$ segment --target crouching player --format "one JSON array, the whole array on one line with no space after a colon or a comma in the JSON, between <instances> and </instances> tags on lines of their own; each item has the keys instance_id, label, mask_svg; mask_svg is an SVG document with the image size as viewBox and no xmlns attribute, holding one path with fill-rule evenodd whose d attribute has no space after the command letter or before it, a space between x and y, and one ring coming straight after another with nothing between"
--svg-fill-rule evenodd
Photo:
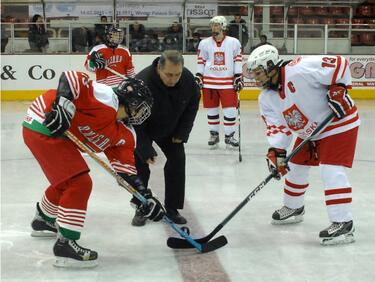
<instances>
[{"instance_id":1,"label":"crouching player","mask_svg":"<svg viewBox=\"0 0 375 282\"><path fill-rule=\"evenodd\" d=\"M76 242L80 237L85 221L88 200L92 189L92 181L89 175L89 169L78 148L75 144L64 136L64 131L69 130L95 152L104 152L114 170L146 198L148 202L148 206L143 206L139 200L132 200L138 212L142 212L150 220L159 221L163 216L164 210L161 204L143 184L139 178L135 167L134 152L136 141L135 132L132 125L142 123L150 116L153 100L150 92L146 85L141 80L130 78L122 81L114 92L111 87L90 80L85 73L73 71L67 71L61 74L57 90L50 90L35 99L27 111L27 115L23 123L23 135L24 141L40 165L50 184L45 191L40 202L36 204L36 214L32 222L32 236L58 235L52 251L56 257L55 265L62 267L91 267L97 265L98 252L82 247Z\"/></svg>"}]
</instances>

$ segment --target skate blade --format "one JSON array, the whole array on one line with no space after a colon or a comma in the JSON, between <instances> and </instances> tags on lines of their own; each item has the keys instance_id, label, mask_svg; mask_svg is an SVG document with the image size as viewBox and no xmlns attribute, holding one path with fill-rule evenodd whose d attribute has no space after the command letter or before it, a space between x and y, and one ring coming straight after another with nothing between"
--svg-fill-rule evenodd
<instances>
[{"instance_id":1,"label":"skate blade","mask_svg":"<svg viewBox=\"0 0 375 282\"><path fill-rule=\"evenodd\" d=\"M321 245L325 246L340 245L345 244L349 244L355 242L354 234L352 233L350 234L344 234L337 237L331 238L321 238Z\"/></svg>"},{"instance_id":2,"label":"skate blade","mask_svg":"<svg viewBox=\"0 0 375 282\"><path fill-rule=\"evenodd\" d=\"M55 261L53 265L56 267L65 268L92 268L97 266L98 264L97 260L95 260L81 261L69 258L63 257L55 257Z\"/></svg>"},{"instance_id":3,"label":"skate blade","mask_svg":"<svg viewBox=\"0 0 375 282\"><path fill-rule=\"evenodd\" d=\"M42 231L32 230L31 235L30 233L31 237L38 237L51 238L55 238L57 235L57 233L50 231Z\"/></svg>"},{"instance_id":4,"label":"skate blade","mask_svg":"<svg viewBox=\"0 0 375 282\"><path fill-rule=\"evenodd\" d=\"M208 145L208 146L210 150L214 150L219 148L219 145L217 144L213 145Z\"/></svg>"},{"instance_id":5,"label":"skate blade","mask_svg":"<svg viewBox=\"0 0 375 282\"><path fill-rule=\"evenodd\" d=\"M229 144L226 144L226 149L229 150L238 150L239 147L237 146L233 146Z\"/></svg>"},{"instance_id":6,"label":"skate blade","mask_svg":"<svg viewBox=\"0 0 375 282\"><path fill-rule=\"evenodd\" d=\"M273 219L271 223L274 225L281 225L294 224L302 222L304 220L303 215L297 215L299 216L294 216L284 220L275 220Z\"/></svg>"}]
</instances>

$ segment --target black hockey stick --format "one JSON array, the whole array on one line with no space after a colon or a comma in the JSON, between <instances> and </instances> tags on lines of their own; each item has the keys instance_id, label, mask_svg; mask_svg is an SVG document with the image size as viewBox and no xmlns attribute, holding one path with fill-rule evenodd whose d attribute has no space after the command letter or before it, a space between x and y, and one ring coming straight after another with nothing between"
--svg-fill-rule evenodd
<instances>
[{"instance_id":1,"label":"black hockey stick","mask_svg":"<svg viewBox=\"0 0 375 282\"><path fill-rule=\"evenodd\" d=\"M241 129L240 112L240 91L237 91L238 99L238 109L237 107L238 115L238 128L239 144L239 149L238 147L239 155L239 162L242 162L241 145Z\"/></svg>"},{"instance_id":2,"label":"black hockey stick","mask_svg":"<svg viewBox=\"0 0 375 282\"><path fill-rule=\"evenodd\" d=\"M250 193L222 222L214 229L211 233L204 237L199 239L195 239L195 241L201 244L207 242L212 238L233 218L261 189L265 187L268 182L275 176L271 173L253 190ZM285 163L288 163L292 157L294 157L304 146L306 144L323 129L326 125L330 123L335 114L332 113L322 121L320 125L318 125L308 138L304 139L285 159ZM167 239L167 244L170 248L177 249L191 248L191 244L189 244L186 240L179 238L171 237Z\"/></svg>"},{"instance_id":3,"label":"black hockey stick","mask_svg":"<svg viewBox=\"0 0 375 282\"><path fill-rule=\"evenodd\" d=\"M81 141L73 134L69 131L66 131L65 134L69 139L79 147L82 151L86 153L115 178L120 186L124 188L139 200L145 205L148 205L146 198L141 194L133 187L128 183L114 170L105 162L98 157L88 146ZM199 243L192 238L188 233L186 228L183 229L177 226L168 216L164 214L163 219L166 223L172 227L179 235L185 239L184 241L189 242L190 246L195 248L202 253L210 252L219 248L227 244L227 240L224 236L220 236L214 240L201 243Z\"/></svg>"}]
</instances>

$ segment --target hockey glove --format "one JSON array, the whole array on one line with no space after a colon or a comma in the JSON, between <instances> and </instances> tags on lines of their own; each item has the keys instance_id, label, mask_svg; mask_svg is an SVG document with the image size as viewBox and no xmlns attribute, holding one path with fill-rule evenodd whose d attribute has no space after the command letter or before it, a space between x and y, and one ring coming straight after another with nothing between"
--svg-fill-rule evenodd
<instances>
[{"instance_id":1,"label":"hockey glove","mask_svg":"<svg viewBox=\"0 0 375 282\"><path fill-rule=\"evenodd\" d=\"M282 149L278 149L272 147L268 149L267 157L266 159L269 170L275 179L280 180L282 176L286 174L289 169L286 163L285 164L286 154L286 150Z\"/></svg>"},{"instance_id":2,"label":"hockey glove","mask_svg":"<svg viewBox=\"0 0 375 282\"><path fill-rule=\"evenodd\" d=\"M105 59L104 59L102 54L99 52L94 51L91 55L91 61L95 68L98 69L104 69L106 66Z\"/></svg>"},{"instance_id":3,"label":"hockey glove","mask_svg":"<svg viewBox=\"0 0 375 282\"><path fill-rule=\"evenodd\" d=\"M135 197L132 198L131 203L136 209L139 214L148 219L156 222L161 220L166 212L163 206L157 198L153 196L151 190L147 189L139 192L144 196L147 201L147 205L142 204L142 202Z\"/></svg>"},{"instance_id":4,"label":"hockey glove","mask_svg":"<svg viewBox=\"0 0 375 282\"><path fill-rule=\"evenodd\" d=\"M354 102L349 95L345 86L346 85L340 84L336 84L338 85L331 85L327 93L328 104L331 109L334 113L337 118L339 119L343 118L354 105Z\"/></svg>"},{"instance_id":5,"label":"hockey glove","mask_svg":"<svg viewBox=\"0 0 375 282\"><path fill-rule=\"evenodd\" d=\"M202 74L198 73L196 73L195 77L195 81L197 84L200 90L201 89L203 88L203 78Z\"/></svg>"},{"instance_id":6,"label":"hockey glove","mask_svg":"<svg viewBox=\"0 0 375 282\"><path fill-rule=\"evenodd\" d=\"M235 74L234 76L233 87L234 85L234 90L237 92L242 90L244 86L244 82L241 74Z\"/></svg>"},{"instance_id":7,"label":"hockey glove","mask_svg":"<svg viewBox=\"0 0 375 282\"><path fill-rule=\"evenodd\" d=\"M54 102L52 106L51 112L46 113L45 118L44 124L49 130L54 137L61 136L66 130L70 128L71 124L71 120L72 120L75 114L76 108L72 102L66 98L59 95Z\"/></svg>"}]
</instances>

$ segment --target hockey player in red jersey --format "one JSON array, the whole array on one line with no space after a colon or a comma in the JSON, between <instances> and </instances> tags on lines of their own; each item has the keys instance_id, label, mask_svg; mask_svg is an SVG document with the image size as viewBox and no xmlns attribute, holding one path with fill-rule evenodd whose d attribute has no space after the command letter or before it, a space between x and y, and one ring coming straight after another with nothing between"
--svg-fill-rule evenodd
<instances>
[{"instance_id":1,"label":"hockey player in red jersey","mask_svg":"<svg viewBox=\"0 0 375 282\"><path fill-rule=\"evenodd\" d=\"M104 68L106 67L110 68L127 77L134 77L135 75L134 67L132 61L132 57L128 49L120 44L123 42L123 31L113 25L105 26L105 43L94 46L88 55L85 64L86 70L96 73L96 81L113 87L118 85L123 79Z\"/></svg>"},{"instance_id":2,"label":"hockey player in red jersey","mask_svg":"<svg viewBox=\"0 0 375 282\"><path fill-rule=\"evenodd\" d=\"M284 186L284 206L273 213L272 217L275 224L294 223L301 222L305 211L304 206L304 195L309 186L308 178L310 166L319 166L324 187L325 201L331 225L319 233L319 237L323 245L338 244L354 242L354 228L351 209L352 195L352 188L347 177L345 169L352 167L355 151L358 129L360 121L356 107L347 90L351 88L351 75L347 60L341 56L299 56L292 61L282 62L279 58L277 49L269 45L265 45L255 49L248 58L247 66L256 80L262 85L263 89L259 97L260 112L267 126L267 138L270 145L267 155L267 162L270 170L277 179L286 174ZM293 133L297 135L294 148L306 137L333 111L335 117L328 126L308 143L299 153L292 158L287 167L284 162L286 155L286 150L293 140Z\"/></svg>"},{"instance_id":3,"label":"hockey player in red jersey","mask_svg":"<svg viewBox=\"0 0 375 282\"><path fill-rule=\"evenodd\" d=\"M149 117L153 100L150 91L141 80L130 78L122 81L114 92L111 87L91 81L85 73L71 71L67 71L61 74L57 90L50 90L35 99L27 111L27 115L23 123L23 133L24 141L39 163L50 184L44 193L40 202L36 204L36 214L32 222L32 236L57 236L57 240L53 248L56 259L55 265L62 267L91 267L97 264L97 252L80 246L75 241L79 239L85 220L88 200L92 189L92 182L89 174L89 169L80 152L73 142L64 137L64 132L69 129L75 136L96 152L104 152L114 170L145 197L149 204L146 208L137 200L131 200L139 213L156 222L162 218L164 209L157 199L153 197L151 191L145 188L137 173L135 166L134 151L136 144L136 137L132 124L141 124Z\"/></svg>"},{"instance_id":4,"label":"hockey player in red jersey","mask_svg":"<svg viewBox=\"0 0 375 282\"><path fill-rule=\"evenodd\" d=\"M220 103L223 109L224 121L225 143L228 148L238 148L239 144L234 135L236 129L237 109L238 102L237 93L243 88L242 69L242 61L241 44L238 39L225 35L224 33L227 27L227 22L224 16L215 16L210 21L213 36L205 39L201 41L198 47L198 55L196 79L198 85L203 91L203 105L207 110L207 114L210 136L208 143L210 149L217 149L219 141L219 135L220 117L219 112Z\"/></svg>"}]
</instances>

